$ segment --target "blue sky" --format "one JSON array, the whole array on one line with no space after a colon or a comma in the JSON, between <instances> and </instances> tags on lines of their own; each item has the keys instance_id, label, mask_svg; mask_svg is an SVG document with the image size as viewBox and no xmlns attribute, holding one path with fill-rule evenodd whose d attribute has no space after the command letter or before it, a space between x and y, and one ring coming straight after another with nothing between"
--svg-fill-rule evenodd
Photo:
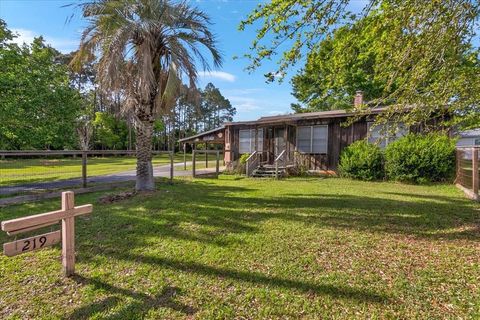
<instances>
[{"instance_id":1,"label":"blue sky","mask_svg":"<svg viewBox=\"0 0 480 320\"><path fill-rule=\"evenodd\" d=\"M267 62L252 75L244 71L248 61L242 59L234 60L235 55L240 56L248 50L251 41L256 35L253 27L244 32L237 31L238 24L259 2L255 0L198 0L191 3L209 14L214 24L212 28L218 38L219 46L224 55L225 60L222 68L209 75L200 77L199 86L204 87L209 81L218 87L237 109L235 120L252 120L265 115L272 115L290 112L290 103L295 102L295 98L291 94L291 88L288 77L282 84L266 84L263 75L275 69L275 62ZM81 18L78 11L70 23L66 23L66 19L75 11L72 7L61 7L75 0L64 1L58 0L0 0L0 17L7 22L8 27L20 35L18 41L32 42L34 36L43 35L49 44L63 52L68 52L77 48L81 31L86 23ZM295 72L291 71L289 77Z\"/></svg>"}]
</instances>

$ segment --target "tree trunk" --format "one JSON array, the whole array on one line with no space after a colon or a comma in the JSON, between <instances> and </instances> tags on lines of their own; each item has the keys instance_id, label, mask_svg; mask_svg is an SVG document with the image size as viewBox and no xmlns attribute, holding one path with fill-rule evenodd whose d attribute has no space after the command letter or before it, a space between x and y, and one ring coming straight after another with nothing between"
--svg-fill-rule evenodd
<instances>
[{"instance_id":1,"label":"tree trunk","mask_svg":"<svg viewBox=\"0 0 480 320\"><path fill-rule=\"evenodd\" d=\"M136 179L136 191L151 191L155 190L155 183L153 174L152 155L152 144L153 122L149 121L140 121L138 120L136 124L136 154L137 158Z\"/></svg>"}]
</instances>

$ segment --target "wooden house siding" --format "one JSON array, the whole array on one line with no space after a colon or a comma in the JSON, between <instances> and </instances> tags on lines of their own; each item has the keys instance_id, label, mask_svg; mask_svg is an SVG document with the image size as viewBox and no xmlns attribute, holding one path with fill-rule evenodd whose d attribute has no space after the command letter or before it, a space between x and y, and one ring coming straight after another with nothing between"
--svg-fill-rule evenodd
<instances>
[{"instance_id":1,"label":"wooden house siding","mask_svg":"<svg viewBox=\"0 0 480 320\"><path fill-rule=\"evenodd\" d=\"M312 170L336 170L338 166L340 155L343 149L355 141L366 138L367 134L367 119L362 119L346 127L342 124L348 121L346 117L314 119L291 121L281 124L276 123L271 125L267 123L260 124L242 125L231 124L233 135L232 150L234 153L234 160L238 160L241 156L239 152L239 131L247 129L264 129L264 151L269 153L269 160L272 161L275 152L274 147L275 134L276 130L286 130L285 135L286 139L285 144L285 149L289 158L297 164ZM297 128L301 126L317 126L320 125L328 125L327 154L299 153L296 148L297 142Z\"/></svg>"},{"instance_id":2,"label":"wooden house siding","mask_svg":"<svg viewBox=\"0 0 480 320\"><path fill-rule=\"evenodd\" d=\"M255 121L234 122L228 123L216 129L189 138L181 139L184 143L195 143L204 139L211 140L214 132L220 137L219 133L222 129L224 133L225 155L225 163L230 164L240 159L240 142L239 131L246 129L263 129L263 148L261 156L261 162L273 163L275 156L275 145L279 130L283 130L283 138L277 140L284 140L286 157L289 163L293 162L311 170L337 170L341 153L344 148L356 141L367 138L368 122L374 121L376 116L387 110L387 106L380 108L372 108L369 115L361 118L349 125L345 126L350 117L355 116L353 112L345 110L334 110L297 114L263 117ZM297 149L297 131L299 126L317 126L320 125L328 125L327 153L300 153ZM434 117L426 124L438 130L445 130L440 124L441 120L449 119L449 115L443 115L438 117ZM410 132L422 132L427 131L422 124L408 128ZM357 92L355 100L357 104L363 99L361 93ZM322 139L317 139L316 144L320 142L320 146L324 146ZM313 149L313 138L311 144L311 152ZM257 140L257 132L254 139ZM304 136L303 143L306 140Z\"/></svg>"}]
</instances>

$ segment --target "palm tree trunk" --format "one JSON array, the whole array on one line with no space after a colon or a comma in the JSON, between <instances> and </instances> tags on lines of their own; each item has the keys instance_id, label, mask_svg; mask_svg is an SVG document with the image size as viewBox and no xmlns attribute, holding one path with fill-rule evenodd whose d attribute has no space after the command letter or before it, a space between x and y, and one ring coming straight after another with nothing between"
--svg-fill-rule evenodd
<instances>
[{"instance_id":1,"label":"palm tree trunk","mask_svg":"<svg viewBox=\"0 0 480 320\"><path fill-rule=\"evenodd\" d=\"M136 154L137 158L136 179L136 191L151 191L155 190L155 185L153 173L152 156L152 145L153 123L152 121L142 121L138 120L136 126Z\"/></svg>"}]
</instances>

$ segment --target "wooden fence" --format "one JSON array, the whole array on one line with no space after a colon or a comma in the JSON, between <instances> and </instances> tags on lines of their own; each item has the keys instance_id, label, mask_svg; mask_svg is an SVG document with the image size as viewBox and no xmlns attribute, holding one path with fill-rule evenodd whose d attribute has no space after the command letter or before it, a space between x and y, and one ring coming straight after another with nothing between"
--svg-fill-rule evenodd
<instances>
[{"instance_id":1,"label":"wooden fence","mask_svg":"<svg viewBox=\"0 0 480 320\"><path fill-rule=\"evenodd\" d=\"M6 162L0 162L0 183L2 178L9 178L6 172L16 171L15 163L19 163L18 173L19 179L18 181L11 177L12 182L0 184L0 195L8 192L3 192L1 188L10 188L26 182L19 182L22 177L26 175L34 177L37 177L35 184L39 185L48 183L52 180L63 180L43 177L57 174L60 175L66 173L60 171L71 170L67 172L71 177L68 179L79 180L78 185L86 189L89 177L88 166L90 157L109 157L130 156L134 157L136 154L136 150L91 150L87 151L79 150L55 151L42 151L38 150L20 151L10 151L0 150L0 159ZM19 160L23 159L52 159L53 166L47 164L43 165L42 172L38 173L20 173L25 171L20 170L20 166L26 167ZM57 169L52 168L55 164L54 160L69 158L81 158L81 171L76 172L74 169L63 168ZM166 165L170 164L169 177L172 181L174 174L174 153L167 151L152 151L154 156L163 155L168 155L168 159ZM7 171L7 166L14 167ZM24 194L23 190L15 193ZM128 170L135 170L134 166Z\"/></svg>"},{"instance_id":2,"label":"wooden fence","mask_svg":"<svg viewBox=\"0 0 480 320\"><path fill-rule=\"evenodd\" d=\"M211 154L215 155L214 159L215 163L215 176L218 177L219 175L221 156L220 158L221 152L217 150L195 150L195 148L192 152L192 176L195 177L197 176L197 156L203 154L205 163L204 168L208 168L209 166L209 154ZM184 168L186 171L186 161L184 161Z\"/></svg>"},{"instance_id":3,"label":"wooden fence","mask_svg":"<svg viewBox=\"0 0 480 320\"><path fill-rule=\"evenodd\" d=\"M476 201L479 201L479 151L480 147L458 147L456 151L456 178L455 182L457 186L464 191L467 197Z\"/></svg>"}]
</instances>

